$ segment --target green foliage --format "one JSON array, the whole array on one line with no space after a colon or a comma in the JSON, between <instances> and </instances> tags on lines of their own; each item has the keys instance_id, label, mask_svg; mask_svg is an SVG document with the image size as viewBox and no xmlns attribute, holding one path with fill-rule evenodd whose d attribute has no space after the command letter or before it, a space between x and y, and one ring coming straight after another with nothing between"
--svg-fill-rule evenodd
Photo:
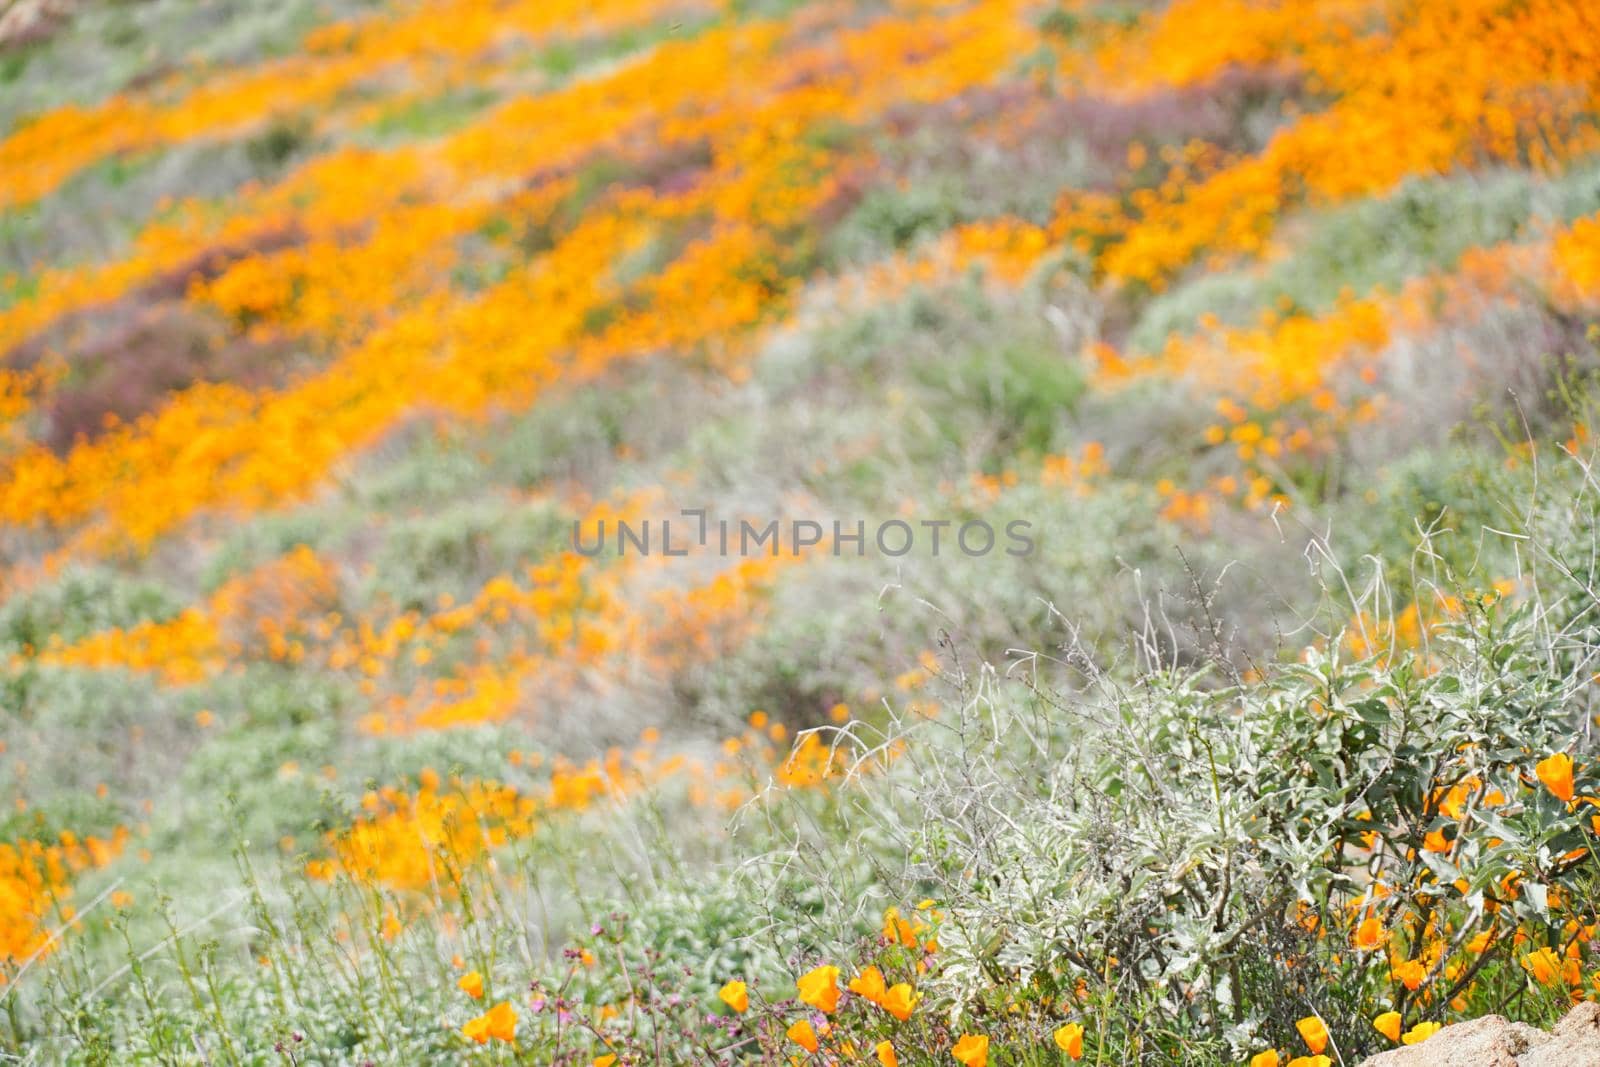
<instances>
[{"instance_id":1,"label":"green foliage","mask_svg":"<svg viewBox=\"0 0 1600 1067\"><path fill-rule=\"evenodd\" d=\"M934 408L941 435L952 442L973 440L970 423L975 419L995 428L994 458L1045 455L1061 441L1063 425L1070 420L1086 388L1079 364L1041 336L1024 341L966 353L943 364L927 364L917 369L918 376L946 402Z\"/></svg>"},{"instance_id":2,"label":"green foliage","mask_svg":"<svg viewBox=\"0 0 1600 1067\"><path fill-rule=\"evenodd\" d=\"M834 233L831 242L841 260L852 262L868 261L907 248L920 238L939 234L964 219L960 190L945 180L914 184L906 189L879 187L869 190L846 221Z\"/></svg>"},{"instance_id":3,"label":"green foliage","mask_svg":"<svg viewBox=\"0 0 1600 1067\"><path fill-rule=\"evenodd\" d=\"M199 521L185 547L134 565L71 570L0 604L0 656L157 619L303 543L337 569L340 613L307 620L344 635L392 612L425 611L560 554L582 502L640 486L683 488L677 503L819 515L1031 522L1037 552L970 559L949 547L939 557L826 559L739 605L760 627L690 664L637 663L549 700L530 696L508 724L371 737L387 700L423 699L484 663L465 633L436 642L430 665L374 697L357 665L243 663L183 688L138 672L20 665L0 682L8 724L0 796L29 797L0 820L0 842L109 830L136 821L143 857L82 875L72 902L88 915L56 957L7 989L0 1054L63 1063L591 1063L605 1029L636 1062L786 1061L796 975L817 963L882 967L925 997L908 1029L854 998L834 1019L861 1047L894 1034L907 1067L944 1064L960 1031L990 1034L996 1067L1060 1063L1049 1035L1066 1018L1085 1024L1091 1062L1235 1064L1261 1046L1292 1044L1296 1018L1322 1015L1346 1063L1375 1048L1374 1007L1436 1017L1450 1001L1547 1022L1563 998L1531 984L1510 936L1467 961L1462 942L1498 922L1550 947L1597 910L1589 824L1536 783L1537 760L1565 746L1579 755L1578 792L1600 792L1592 749L1595 520L1585 473L1559 458L1535 486L1486 433L1458 430L1410 450L1377 439L1326 468L1274 472L1299 496L1287 514L1221 513L1206 537L1161 519L1161 478L1197 486L1236 467L1197 443L1216 413L1181 381L1099 381L1082 350L1095 337L1151 351L1207 314L1240 323L1266 307L1311 310L1457 262L1465 252L1600 208L1600 172L1588 165L1556 178L1497 172L1414 180L1385 196L1281 221L1293 254L1189 280L1168 294L1088 292L1086 268L1062 253L1020 288L973 273L859 309L849 285L808 287L750 360L722 376L697 351L548 390L530 410L498 410L467 426L420 416L344 464L325 492L276 514ZM762 277L797 290L812 267L878 263L977 218L1048 219L1061 190L1102 188L1126 146L1063 135L1012 153L969 148L948 114L918 112L908 132L826 120L803 130L804 143L871 160L868 191L823 232L798 234ZM25 276L0 276L1 302L34 290L38 269L119 250L175 189L221 206L242 183L288 171L326 134L307 116L285 116L232 139L110 160L85 169L43 202L0 216L0 246ZM158 0L84 10L60 38L0 59L0 125L56 100L92 99L194 53L201 64L271 53L358 3L258 7ZM408 796L433 778L509 785L538 804L537 833L494 842L489 862L430 852L417 884L308 875L391 786ZM673 187L722 159L696 143L657 159L633 134L572 165L573 192L548 221L505 214L460 237L450 289L465 299L537 257L618 185ZM448 134L522 82L545 86L725 19L784 16L791 0L738 0L722 14L531 45L487 88L444 92L385 111L356 141L396 144ZM815 789L747 779L718 739L757 707L790 732L814 727L840 702L853 719L818 732L854 772ZM557 805L550 764L628 743L649 723L705 770ZM690 231L667 225L608 272L625 289L681 256ZM1120 2L1038 16L1063 41L1139 18L1142 7ZM518 1048L469 1045L460 1024L503 998L520 1011ZM1078 456L1093 441L1114 470L1085 487L1046 477L1046 460ZM1521 308L1506 365L1475 386L1548 380L1522 351ZM1391 980L1389 951L1418 956L1443 943L1419 991ZM715 994L730 977L749 981L755 1009L736 1020ZM1360 915L1382 916L1386 951L1352 950ZM584 315L595 332L637 311L624 295ZM463 969L482 971L491 995L472 1002L454 984ZM887 907L914 916L915 936L879 935ZM1539 435L1575 411L1532 397ZM1232 116L1241 127L1276 109L1270 89ZM420 838L462 826L460 813L402 828Z\"/></svg>"},{"instance_id":4,"label":"green foliage","mask_svg":"<svg viewBox=\"0 0 1600 1067\"><path fill-rule=\"evenodd\" d=\"M109 569L76 567L54 580L0 603L0 648L15 652L25 648L44 649L52 636L67 645L95 632L117 627L125 628L146 620L161 620L176 614L182 605L171 593L152 583L125 577Z\"/></svg>"},{"instance_id":5,"label":"green foliage","mask_svg":"<svg viewBox=\"0 0 1600 1067\"><path fill-rule=\"evenodd\" d=\"M244 143L245 156L254 166L262 170L273 170L285 166L292 158L303 153L313 137L312 123L306 118L280 118L274 120Z\"/></svg>"},{"instance_id":6,"label":"green foliage","mask_svg":"<svg viewBox=\"0 0 1600 1067\"><path fill-rule=\"evenodd\" d=\"M435 138L446 134L470 121L495 99L494 94L482 88L464 88L409 102L398 108L387 111L373 124L372 131L381 141L396 141Z\"/></svg>"},{"instance_id":7,"label":"green foliage","mask_svg":"<svg viewBox=\"0 0 1600 1067\"><path fill-rule=\"evenodd\" d=\"M824 882L866 848L867 830L887 827L908 846L907 864L880 866L875 884L893 900L932 896L940 912L938 964L921 985L933 1013L955 1012L971 1028L1042 1046L1061 1015L1026 1021L1044 1004L1079 1004L1099 1054L1130 1063L1136 1047L1189 1062L1236 1061L1261 1047L1295 1043L1294 1021L1314 1013L1326 1021L1344 1057L1356 1059L1383 1046L1367 1020L1385 1003L1412 1020L1463 994L1477 1013L1498 1010L1525 986L1509 935L1475 954L1462 948L1474 934L1520 924L1540 944L1561 945L1563 921L1593 913L1593 880L1569 856L1591 845L1586 816L1570 811L1535 780L1533 763L1570 742L1588 679L1552 665L1551 652L1575 634L1560 606L1505 608L1492 596L1468 602L1460 623L1421 652L1383 661L1314 650L1251 681L1229 680L1226 667L1147 671L1129 688L1081 648L1069 652L1085 681L1069 691L1037 688L947 662L945 677L958 691L945 717L924 721L908 715L893 726L910 754L905 765L843 797L845 827L815 856ZM1432 1002L1390 978L1388 954L1352 948L1353 930L1363 916L1379 916L1396 959L1423 958ZM1593 600L1576 586L1544 590L1589 615ZM858 906L845 895L836 901L834 925L847 928ZM992 1014L1015 1000L1020 1019Z\"/></svg>"},{"instance_id":8,"label":"green foliage","mask_svg":"<svg viewBox=\"0 0 1600 1067\"><path fill-rule=\"evenodd\" d=\"M208 64L241 63L282 54L297 47L306 31L323 22L354 16L375 6L371 0L296 0L270 5L239 4L217 5L201 0L153 0L147 3L115 3L77 8L54 34L5 57L5 67L18 73L0 105L0 130L13 128L28 116L69 102L90 103L123 89L138 76L171 71L186 63L202 69Z\"/></svg>"},{"instance_id":9,"label":"green foliage","mask_svg":"<svg viewBox=\"0 0 1600 1067\"><path fill-rule=\"evenodd\" d=\"M1492 246L1529 233L1544 223L1567 221L1600 210L1600 167L1580 166L1548 183L1519 170L1411 179L1385 197L1360 200L1301 220L1295 255L1271 263L1265 271L1209 272L1147 303L1131 337L1134 348L1155 352L1169 334L1189 331L1208 312L1226 322L1246 322L1260 310L1284 307L1314 312L1331 308L1343 294L1365 294L1376 288L1396 289L1408 279L1454 266L1469 249Z\"/></svg>"},{"instance_id":10,"label":"green foliage","mask_svg":"<svg viewBox=\"0 0 1600 1067\"><path fill-rule=\"evenodd\" d=\"M508 512L506 501L493 499L456 505L437 514L421 515L398 520L390 526L376 555L368 595L385 595L396 603L412 607L431 607L441 593L468 594L489 578L509 571L520 561L545 557L568 545L570 537L570 517L554 504L534 501Z\"/></svg>"}]
</instances>

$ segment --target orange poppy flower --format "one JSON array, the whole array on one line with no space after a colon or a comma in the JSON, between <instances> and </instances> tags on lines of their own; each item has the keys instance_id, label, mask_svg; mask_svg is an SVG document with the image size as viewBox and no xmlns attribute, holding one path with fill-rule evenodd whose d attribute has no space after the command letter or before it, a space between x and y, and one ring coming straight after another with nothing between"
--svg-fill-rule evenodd
<instances>
[{"instance_id":1,"label":"orange poppy flower","mask_svg":"<svg viewBox=\"0 0 1600 1067\"><path fill-rule=\"evenodd\" d=\"M989 1037L980 1035L964 1034L951 1049L951 1056L966 1067L987 1067L988 1059Z\"/></svg>"},{"instance_id":2,"label":"orange poppy flower","mask_svg":"<svg viewBox=\"0 0 1600 1067\"><path fill-rule=\"evenodd\" d=\"M906 1021L913 1013L918 997L909 983L899 983L888 989L878 1002L881 1007L900 1021Z\"/></svg>"},{"instance_id":3,"label":"orange poppy flower","mask_svg":"<svg viewBox=\"0 0 1600 1067\"><path fill-rule=\"evenodd\" d=\"M832 1013L836 1008L841 994L837 982L840 970L837 966L824 965L816 968L799 978L797 984L800 1000L824 1013Z\"/></svg>"},{"instance_id":4,"label":"orange poppy flower","mask_svg":"<svg viewBox=\"0 0 1600 1067\"><path fill-rule=\"evenodd\" d=\"M472 971L458 979L457 986L470 997L474 999L481 999L484 991L484 982L481 974L476 971Z\"/></svg>"},{"instance_id":5,"label":"orange poppy flower","mask_svg":"<svg viewBox=\"0 0 1600 1067\"><path fill-rule=\"evenodd\" d=\"M791 1025L786 1032L786 1036L792 1041L804 1048L809 1052L814 1053L819 1049L818 1039L814 1029L809 1021L802 1019Z\"/></svg>"},{"instance_id":6,"label":"orange poppy flower","mask_svg":"<svg viewBox=\"0 0 1600 1067\"><path fill-rule=\"evenodd\" d=\"M874 1003L880 1003L887 988L881 971L875 966L869 966L848 983L847 990Z\"/></svg>"},{"instance_id":7,"label":"orange poppy flower","mask_svg":"<svg viewBox=\"0 0 1600 1067\"><path fill-rule=\"evenodd\" d=\"M466 1023L462 1028L465 1036L479 1044L486 1044L491 1038L508 1043L513 1043L518 1020L515 1010L509 1002L501 1002L493 1007L490 1011Z\"/></svg>"},{"instance_id":8,"label":"orange poppy flower","mask_svg":"<svg viewBox=\"0 0 1600 1067\"><path fill-rule=\"evenodd\" d=\"M1402 1038L1403 1043L1408 1046L1422 1043L1443 1027L1440 1023L1435 1021L1421 1022L1404 1034Z\"/></svg>"},{"instance_id":9,"label":"orange poppy flower","mask_svg":"<svg viewBox=\"0 0 1600 1067\"><path fill-rule=\"evenodd\" d=\"M1308 1016L1296 1022L1296 1029L1312 1053L1319 1054L1323 1052L1327 1045L1329 1035L1324 1023L1318 1016Z\"/></svg>"},{"instance_id":10,"label":"orange poppy flower","mask_svg":"<svg viewBox=\"0 0 1600 1067\"><path fill-rule=\"evenodd\" d=\"M1537 776L1550 792L1564 802L1570 802L1574 795L1573 761L1567 753L1557 753L1536 764L1535 771Z\"/></svg>"},{"instance_id":11,"label":"orange poppy flower","mask_svg":"<svg viewBox=\"0 0 1600 1067\"><path fill-rule=\"evenodd\" d=\"M1380 919L1376 916L1370 916L1362 921L1358 926L1353 939L1356 948L1365 951L1370 951L1382 946L1388 940L1388 933L1384 928Z\"/></svg>"},{"instance_id":12,"label":"orange poppy flower","mask_svg":"<svg viewBox=\"0 0 1600 1067\"><path fill-rule=\"evenodd\" d=\"M732 980L725 984L719 991L718 995L721 1000L737 1013L742 1013L746 1011L749 1005L747 985L744 981Z\"/></svg>"},{"instance_id":13,"label":"orange poppy flower","mask_svg":"<svg viewBox=\"0 0 1600 1067\"><path fill-rule=\"evenodd\" d=\"M1073 1060L1082 1059L1084 1028L1078 1023L1067 1023L1055 1031L1053 1036L1055 1044Z\"/></svg>"}]
</instances>

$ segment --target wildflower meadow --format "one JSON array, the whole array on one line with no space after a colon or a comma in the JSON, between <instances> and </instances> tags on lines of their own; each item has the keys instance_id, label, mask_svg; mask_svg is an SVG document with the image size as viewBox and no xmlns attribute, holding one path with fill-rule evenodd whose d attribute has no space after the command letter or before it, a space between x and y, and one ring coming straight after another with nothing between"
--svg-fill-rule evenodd
<instances>
[{"instance_id":1,"label":"wildflower meadow","mask_svg":"<svg viewBox=\"0 0 1600 1067\"><path fill-rule=\"evenodd\" d=\"M1600 96L1600 5L1575 0L0 0L0 1062L33 1065L1046 1067L1600 1065Z\"/></svg>"}]
</instances>

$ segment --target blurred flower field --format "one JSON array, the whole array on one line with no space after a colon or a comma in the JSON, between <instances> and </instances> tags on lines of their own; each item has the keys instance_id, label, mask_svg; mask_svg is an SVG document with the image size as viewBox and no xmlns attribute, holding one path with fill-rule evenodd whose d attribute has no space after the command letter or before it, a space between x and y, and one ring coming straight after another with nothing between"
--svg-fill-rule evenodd
<instances>
[{"instance_id":1,"label":"blurred flower field","mask_svg":"<svg viewBox=\"0 0 1600 1067\"><path fill-rule=\"evenodd\" d=\"M24 1064L850 1064L1020 1067L1082 1063L1349 1067L1492 1013L1546 1028L1600 987L1600 480L1600 10L1586 0L497 0L0 0L0 1058ZM684 518L784 529L752 553L700 536L680 552L584 551L584 535ZM969 551L966 531L1020 525L1028 551ZM905 554L880 539L896 523L919 534Z\"/></svg>"}]
</instances>

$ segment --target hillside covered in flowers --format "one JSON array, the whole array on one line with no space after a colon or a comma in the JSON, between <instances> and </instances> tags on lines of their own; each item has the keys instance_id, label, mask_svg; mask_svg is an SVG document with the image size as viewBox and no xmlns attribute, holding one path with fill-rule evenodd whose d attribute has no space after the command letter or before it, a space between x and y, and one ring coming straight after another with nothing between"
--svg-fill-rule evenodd
<instances>
[{"instance_id":1,"label":"hillside covered in flowers","mask_svg":"<svg viewBox=\"0 0 1600 1067\"><path fill-rule=\"evenodd\" d=\"M1569 0L0 0L0 1059L35 1065L457 1064L1349 1067L1489 1013L1545 1027L1600 989L1600 451L1600 6Z\"/></svg>"}]
</instances>

